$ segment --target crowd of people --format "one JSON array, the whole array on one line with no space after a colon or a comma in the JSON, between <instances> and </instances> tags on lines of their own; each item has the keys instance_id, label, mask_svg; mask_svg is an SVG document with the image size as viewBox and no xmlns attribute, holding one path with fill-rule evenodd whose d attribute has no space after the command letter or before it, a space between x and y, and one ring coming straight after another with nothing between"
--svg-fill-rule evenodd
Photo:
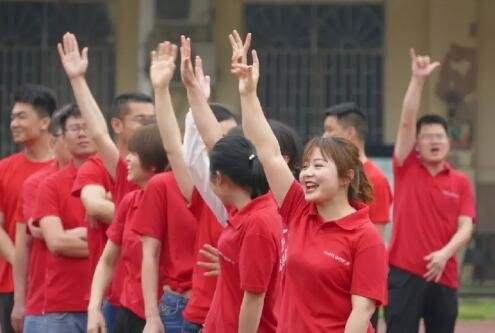
<instances>
[{"instance_id":1,"label":"crowd of people","mask_svg":"<svg viewBox=\"0 0 495 333\"><path fill-rule=\"evenodd\" d=\"M77 332L144 332L148 333L227 332L375 332L380 308L384 308L387 332L417 332L422 317L428 333L454 332L457 311L458 274L456 254L470 239L475 218L475 203L469 179L445 161L450 148L447 121L439 115L418 116L423 87L438 63L411 50L411 79L404 100L393 156L394 195L383 172L365 154L368 124L365 112L352 101L329 107L322 114L323 126L321 136L310 140L304 148L295 130L279 121L267 120L257 95L260 65L256 51L251 49L251 33L243 39L235 30L228 36L232 49L231 74L238 78L241 120L229 106L210 102L210 77L204 74L201 57L191 58L191 38L180 36L180 73L190 106L182 136L170 93L179 47L166 40L151 52L150 78L155 98L139 92L117 95L110 111L103 113L84 78L89 65L88 48L80 49L75 35L67 33L58 45L59 57L73 91L75 103L58 107L54 93L47 87L27 83L13 93L10 128L14 140L23 150L0 160L0 332L54 333ZM384 243L384 225L394 220L388 252ZM393 219L389 213L393 200Z\"/></svg>"}]
</instances>

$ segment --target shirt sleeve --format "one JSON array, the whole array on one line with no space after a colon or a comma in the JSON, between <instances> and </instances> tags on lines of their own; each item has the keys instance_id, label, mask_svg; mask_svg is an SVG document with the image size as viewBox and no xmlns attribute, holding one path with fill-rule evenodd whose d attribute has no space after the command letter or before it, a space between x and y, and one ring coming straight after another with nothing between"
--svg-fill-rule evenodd
<instances>
[{"instance_id":1,"label":"shirt sleeve","mask_svg":"<svg viewBox=\"0 0 495 333\"><path fill-rule=\"evenodd\" d=\"M225 226L228 218L228 213L223 203L216 195L211 188L210 183L210 162L206 147L195 125L191 112L189 111L186 116L183 150L184 158L191 176L194 184L197 190L206 203L217 217L219 222Z\"/></svg>"},{"instance_id":2,"label":"shirt sleeve","mask_svg":"<svg viewBox=\"0 0 495 333\"><path fill-rule=\"evenodd\" d=\"M248 230L243 240L239 257L239 263L240 283L241 289L249 292L258 293L266 292L268 288L273 273L277 266L279 255L276 241L265 233L255 230L250 231ZM252 221L256 223L260 221Z\"/></svg>"},{"instance_id":3,"label":"shirt sleeve","mask_svg":"<svg viewBox=\"0 0 495 333\"><path fill-rule=\"evenodd\" d=\"M387 303L387 267L386 250L384 244L377 244L361 249L358 248L353 260L353 264L351 290L351 294L368 298L374 300L377 306L384 305Z\"/></svg>"},{"instance_id":4,"label":"shirt sleeve","mask_svg":"<svg viewBox=\"0 0 495 333\"><path fill-rule=\"evenodd\" d=\"M21 195L19 196L15 212L14 218L16 223L21 223L25 224L27 219L25 218L24 209L23 190L21 190Z\"/></svg>"},{"instance_id":5,"label":"shirt sleeve","mask_svg":"<svg viewBox=\"0 0 495 333\"><path fill-rule=\"evenodd\" d=\"M389 215L392 198L390 187L386 178L382 177L378 177L372 181L373 191L373 201L370 205L369 216L372 222L376 224L384 224L390 222L390 217Z\"/></svg>"},{"instance_id":6,"label":"shirt sleeve","mask_svg":"<svg viewBox=\"0 0 495 333\"><path fill-rule=\"evenodd\" d=\"M94 159L92 157L84 163L78 170L76 178L72 187L72 194L79 197L84 186L89 185L99 185L106 188L105 183L106 185L105 173L101 171L101 169Z\"/></svg>"},{"instance_id":7,"label":"shirt sleeve","mask_svg":"<svg viewBox=\"0 0 495 333\"><path fill-rule=\"evenodd\" d=\"M417 155L417 152L413 149L408 155L405 159L402 164L399 164L397 157L396 158L395 153L392 158L392 164L394 176L395 177L400 174L406 172L409 167L415 163L420 163L419 158Z\"/></svg>"},{"instance_id":8,"label":"shirt sleeve","mask_svg":"<svg viewBox=\"0 0 495 333\"><path fill-rule=\"evenodd\" d=\"M462 185L460 196L460 201L461 205L459 213L459 216L463 215L468 216L472 218L474 224L476 217L476 205L474 196L472 186L468 178L464 177L461 187Z\"/></svg>"},{"instance_id":9,"label":"shirt sleeve","mask_svg":"<svg viewBox=\"0 0 495 333\"><path fill-rule=\"evenodd\" d=\"M144 192L142 201L137 210L136 214L141 217L138 223L133 224L132 229L139 234L143 236L148 236L162 241L166 231L166 227L165 225L167 209L166 208L167 204L166 185L159 182L155 175L148 183Z\"/></svg>"},{"instance_id":10,"label":"shirt sleeve","mask_svg":"<svg viewBox=\"0 0 495 333\"><path fill-rule=\"evenodd\" d=\"M53 177L51 177L44 180L40 186L39 194L43 193L43 195L38 195L35 212L35 219L38 220L46 216L60 216L58 192Z\"/></svg>"},{"instance_id":11,"label":"shirt sleeve","mask_svg":"<svg viewBox=\"0 0 495 333\"><path fill-rule=\"evenodd\" d=\"M301 185L295 178L285 197L282 204L279 209L282 218L285 225L289 225L291 220L295 218L299 218L303 210L308 204L305 200L304 193Z\"/></svg>"},{"instance_id":12,"label":"shirt sleeve","mask_svg":"<svg viewBox=\"0 0 495 333\"><path fill-rule=\"evenodd\" d=\"M128 210L131 208L130 203L132 196L131 194L125 196L118 207L116 212L111 223L106 232L108 238L114 243L118 245L122 245L123 234L127 216Z\"/></svg>"}]
</instances>

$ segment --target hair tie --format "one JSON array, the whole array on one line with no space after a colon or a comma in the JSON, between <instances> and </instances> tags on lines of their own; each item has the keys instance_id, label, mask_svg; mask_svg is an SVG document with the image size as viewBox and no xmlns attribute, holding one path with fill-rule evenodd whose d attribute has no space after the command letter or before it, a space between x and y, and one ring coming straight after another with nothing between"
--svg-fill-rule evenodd
<instances>
[{"instance_id":1,"label":"hair tie","mask_svg":"<svg viewBox=\"0 0 495 333\"><path fill-rule=\"evenodd\" d=\"M253 160L257 157L256 156L255 154L251 154L248 158L250 162L251 161Z\"/></svg>"}]
</instances>

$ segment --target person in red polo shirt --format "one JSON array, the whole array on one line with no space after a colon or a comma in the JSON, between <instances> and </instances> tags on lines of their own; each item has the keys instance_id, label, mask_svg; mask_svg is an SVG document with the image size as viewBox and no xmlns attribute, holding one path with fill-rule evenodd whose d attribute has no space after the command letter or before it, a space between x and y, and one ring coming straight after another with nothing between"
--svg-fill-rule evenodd
<instances>
[{"instance_id":1,"label":"person in red polo shirt","mask_svg":"<svg viewBox=\"0 0 495 333\"><path fill-rule=\"evenodd\" d=\"M254 143L270 185L271 191L280 209L284 224L288 231L287 241L288 250L277 332L374 332L370 319L377 306L386 302L386 253L384 244L378 231L369 219L369 208L363 203L371 200L371 187L364 172L357 147L349 141L341 138L316 138L309 142L303 155L303 169L297 182L282 155L277 141L265 117L256 93L256 88L259 77L259 62L256 51L252 51L253 65L248 66L246 59L251 40L249 33L244 43L235 30L230 37L233 53L231 70L239 79L244 134Z\"/></svg>"},{"instance_id":2,"label":"person in red polo shirt","mask_svg":"<svg viewBox=\"0 0 495 333\"><path fill-rule=\"evenodd\" d=\"M447 123L445 119L437 115L425 115L417 120L423 88L427 78L440 63L431 61L428 56L417 56L411 48L411 62L412 76L404 100L393 160L395 195L392 236L389 251L390 272L389 277L389 301L387 325L387 332L417 332L420 318L424 319L426 332L453 332L457 314L457 300L458 274L456 253L468 243L471 237L475 215L475 202L469 179L464 175L451 167L446 160L450 148Z\"/></svg>"},{"instance_id":3,"label":"person in red polo shirt","mask_svg":"<svg viewBox=\"0 0 495 333\"><path fill-rule=\"evenodd\" d=\"M14 242L16 230L23 228L15 222L15 213L18 202L19 193L23 183L30 175L46 167L52 160L53 155L49 145L50 137L49 132L50 118L56 107L56 100L55 95L50 89L39 85L27 84L20 87L14 92L10 126L15 144L23 145L23 150L0 160L0 325L2 333L9 333L13 332L10 319L13 303L14 290L12 274L12 266L14 259Z\"/></svg>"},{"instance_id":4,"label":"person in red polo shirt","mask_svg":"<svg viewBox=\"0 0 495 333\"><path fill-rule=\"evenodd\" d=\"M84 119L88 124L88 134L97 143L98 155L91 158L80 167L73 189L74 194L81 197L90 226L88 233L91 266L94 271L107 240L106 231L113 218L114 211L126 193L138 189L136 185L127 181L127 170L124 158L128 152L128 139L137 128L154 117L154 109L151 97L145 94L135 93L122 94L115 99L112 114L111 125L117 136L116 144L111 139L104 116L92 95L85 79L85 74L88 67L88 49L84 48L80 53L76 37L72 34L68 33L63 36L63 42L58 46L61 62L70 81L75 97ZM111 329L117 313L122 287L124 272L122 263L119 263L108 296L108 301L104 301L104 313L107 320L107 325Z\"/></svg>"},{"instance_id":5,"label":"person in red polo shirt","mask_svg":"<svg viewBox=\"0 0 495 333\"><path fill-rule=\"evenodd\" d=\"M140 186L140 190L132 191L125 196L118 208L113 222L107 231L108 240L93 277L90 301L88 307L88 332L101 332L107 327L101 313L101 307L106 289L110 283L118 258L122 257L125 267L124 286L121 301L122 306L114 324L114 331L122 333L129 332L142 332L145 325L144 305L141 287L141 276L142 248L140 236L131 229L134 223L142 223L136 213L143 197L144 189L148 181L154 174L163 172L168 163L157 126L153 124L144 126L135 131L129 141L129 153L126 158L128 165L128 180Z\"/></svg>"},{"instance_id":6,"label":"person in red polo shirt","mask_svg":"<svg viewBox=\"0 0 495 333\"><path fill-rule=\"evenodd\" d=\"M47 249L38 227L33 226L34 212L41 182L50 175L66 165L71 157L62 138L62 131L60 123L60 117L63 113L63 108L53 114L50 125L51 141L51 146L54 153L55 159L51 164L27 178L22 187L18 203L16 215L16 222L21 225L17 227L15 247L15 262L13 266L14 284L15 288L14 297L14 305L11 316L12 325L15 330L27 333L35 333L45 331L43 312L44 300L45 253Z\"/></svg>"},{"instance_id":7,"label":"person in red polo shirt","mask_svg":"<svg viewBox=\"0 0 495 333\"><path fill-rule=\"evenodd\" d=\"M40 193L44 193L38 197L35 219L39 219L41 228L45 242L49 251L46 256L45 291L44 311L46 320L47 331L61 333L86 332L86 316L87 303L86 296L89 292L91 278L88 257L88 247L85 237L78 239L67 236L65 230L81 227L86 231L87 225L84 214L84 208L80 200L72 195L72 186L76 176L78 167L97 151L94 143L86 134L86 124L76 106L72 104L67 107L61 121L63 132L63 138L72 158L68 165L45 179L40 186Z\"/></svg>"},{"instance_id":8,"label":"person in red polo shirt","mask_svg":"<svg viewBox=\"0 0 495 333\"><path fill-rule=\"evenodd\" d=\"M324 136L339 137L347 139L355 144L359 151L359 156L360 160L363 164L365 173L372 186L373 192L373 200L369 206L369 215L370 219L378 229L383 239L386 225L390 221L389 214L392 201L392 195L388 181L382 170L379 169L367 156L365 150L365 141L368 134L368 123L365 114L355 103L349 102L335 105L325 110L326 116L324 122ZM378 319L378 308L373 315L371 321L375 329L377 329Z\"/></svg>"}]
</instances>

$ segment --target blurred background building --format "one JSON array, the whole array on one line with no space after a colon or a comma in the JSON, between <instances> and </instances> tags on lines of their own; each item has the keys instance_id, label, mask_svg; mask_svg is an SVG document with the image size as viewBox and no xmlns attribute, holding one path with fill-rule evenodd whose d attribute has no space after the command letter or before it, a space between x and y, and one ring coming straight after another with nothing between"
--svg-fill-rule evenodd
<instances>
[{"instance_id":1,"label":"blurred background building","mask_svg":"<svg viewBox=\"0 0 495 333\"><path fill-rule=\"evenodd\" d=\"M16 149L11 140L9 128L10 94L17 85L28 82L45 84L56 91L62 104L73 100L70 87L59 62L56 45L66 31L75 32L82 46L90 47L90 69L88 75L91 87L103 109L107 110L115 94L135 90L151 92L148 80L149 52L159 41L167 39L177 42L180 34L192 36L193 52L203 57L207 73L213 76L212 100L239 107L237 81L229 72L231 52L227 36L233 28L252 33L261 60L261 77L259 92L264 108L269 117L279 119L295 127L305 139L322 132L323 108L344 101L355 101L368 112L370 124L369 150L372 156L385 159L387 167L396 133L402 101L410 76L409 48L414 47L418 53L429 55L443 66L432 75L423 98L422 111L442 114L449 118L454 146L450 161L469 175L475 185L479 214L475 238L466 253L462 271L463 291L467 293L495 293L495 149L493 144L495 120L495 0L161 0L72 0L0 1L0 156L5 156ZM187 110L186 96L177 73L173 90L176 109Z\"/></svg>"}]
</instances>

